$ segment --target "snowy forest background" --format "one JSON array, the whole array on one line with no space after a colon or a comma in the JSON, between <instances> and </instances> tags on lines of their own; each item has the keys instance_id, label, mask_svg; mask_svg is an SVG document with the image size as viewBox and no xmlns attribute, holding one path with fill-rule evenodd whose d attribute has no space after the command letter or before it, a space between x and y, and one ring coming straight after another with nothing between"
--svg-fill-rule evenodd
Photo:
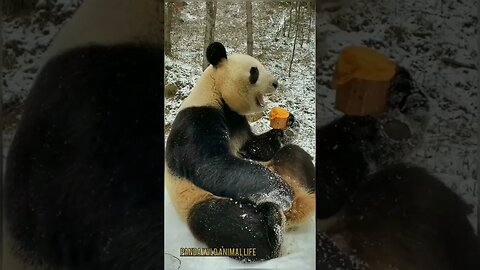
<instances>
[{"instance_id":1,"label":"snowy forest background","mask_svg":"<svg viewBox=\"0 0 480 270\"><path fill-rule=\"evenodd\" d=\"M299 123L299 128L293 138L293 142L299 145L314 157L315 153L315 19L314 3L310 1L287 2L281 1L250 1L251 9L252 27L251 31L253 44L251 55L255 57L279 80L280 86L270 100L267 110L250 118L255 133L265 132L270 129L268 116L271 108L275 106L283 107L292 112ZM190 1L181 5L176 1L167 6L167 12L173 13L171 27L166 26L166 31L170 31L171 47L171 54L166 51L165 70L165 128L167 137L172 122L182 101L187 97L194 84L202 72L202 63L206 46L211 41L205 42L206 16L208 9L204 1ZM213 40L221 42L226 46L227 54L237 53L248 54L247 42L248 30L246 26L248 2L242 1L218 1L216 5L215 28Z\"/></svg>"},{"instance_id":2,"label":"snowy forest background","mask_svg":"<svg viewBox=\"0 0 480 270\"><path fill-rule=\"evenodd\" d=\"M373 47L385 53L410 70L419 86L426 92L431 101L433 116L428 128L424 145L413 154L412 161L432 171L476 208L478 201L478 158L480 154L478 144L479 125L478 104L478 70L477 13L479 2L475 0L355 0L321 0L323 10L317 20L317 54L319 58L316 81L317 92L316 99L321 104L317 111L317 124L324 124L340 114L333 110L334 93L329 87L334 63L340 49L347 45L361 44ZM83 0L5 0L4 3L25 4L21 9L13 8L4 10L6 16L2 16L2 33L3 37L2 60L3 112L3 153L4 161L23 109L23 104L38 70L39 59L60 27L72 14ZM288 72L293 43L292 36L286 38L291 19L293 27L295 18L290 19L291 4L253 1L254 31L254 45L253 52L281 81L281 90L272 100L272 105L284 106L295 114L301 123L301 130L295 140L314 156L314 140L310 139L314 135L315 117L314 97L309 96L315 92L313 63L309 62L315 54L313 25L309 20L306 6L302 14L303 46L297 45L290 78ZM180 102L186 95L201 72L203 43L203 3L188 1L188 4L176 9L172 29L172 55L166 58L165 82L172 91L166 99L166 131L173 119ZM218 21L215 39L224 43L229 53L246 53L245 30L243 18L243 8L236 3L219 1L219 18L223 16L228 19ZM257 132L268 129L267 115L263 114L253 123ZM472 215L471 220L475 224L476 215ZM337 10L338 3L346 4Z\"/></svg>"}]
</instances>

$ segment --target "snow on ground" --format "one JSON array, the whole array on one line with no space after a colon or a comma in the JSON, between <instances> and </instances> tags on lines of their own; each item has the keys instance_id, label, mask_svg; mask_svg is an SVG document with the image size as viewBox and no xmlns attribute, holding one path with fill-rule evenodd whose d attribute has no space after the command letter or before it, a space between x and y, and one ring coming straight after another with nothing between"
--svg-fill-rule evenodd
<instances>
[{"instance_id":1,"label":"snow on ground","mask_svg":"<svg viewBox=\"0 0 480 270\"><path fill-rule=\"evenodd\" d=\"M334 63L340 49L348 45L366 45L377 49L394 59L411 72L417 83L428 96L432 106L430 123L426 131L424 144L412 154L410 161L420 165L440 176L442 180L474 207L478 205L477 185L476 181L477 177L479 149L477 137L480 132L478 118L478 90L477 86L478 74L476 65L478 53L476 32L478 0L427 0L423 1L409 0L402 1L388 0L351 0L351 5L340 12L334 13L323 12L317 21L317 35L325 42L320 42L319 52L323 57L318 67L317 86L317 124L324 124L340 114L333 110L334 98L334 91L328 86L332 76ZM472 214L471 219L475 225L476 214ZM452 60L462 64L455 64Z\"/></svg>"}]
</instances>

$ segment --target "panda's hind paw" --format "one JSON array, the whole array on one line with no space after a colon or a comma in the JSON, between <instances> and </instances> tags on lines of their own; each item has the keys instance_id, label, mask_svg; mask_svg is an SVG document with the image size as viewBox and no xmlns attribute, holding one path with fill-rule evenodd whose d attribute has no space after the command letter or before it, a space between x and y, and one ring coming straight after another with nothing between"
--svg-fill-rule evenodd
<instances>
[{"instance_id":1,"label":"panda's hind paw","mask_svg":"<svg viewBox=\"0 0 480 270\"><path fill-rule=\"evenodd\" d=\"M277 205L284 211L285 211L291 208L293 200L293 192L289 187L287 190L283 190L279 189L266 193L259 193L252 195L250 199L257 205L260 205L266 203L272 203Z\"/></svg>"}]
</instances>

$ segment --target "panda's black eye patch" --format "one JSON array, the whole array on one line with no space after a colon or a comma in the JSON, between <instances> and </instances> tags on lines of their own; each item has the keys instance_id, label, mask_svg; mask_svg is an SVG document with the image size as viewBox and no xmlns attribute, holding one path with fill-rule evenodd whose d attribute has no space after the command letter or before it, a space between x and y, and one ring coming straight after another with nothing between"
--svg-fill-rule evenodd
<instances>
[{"instance_id":1,"label":"panda's black eye patch","mask_svg":"<svg viewBox=\"0 0 480 270\"><path fill-rule=\"evenodd\" d=\"M257 81L259 76L259 72L257 67L251 67L250 71L250 75L249 80L251 84L255 84Z\"/></svg>"}]
</instances>

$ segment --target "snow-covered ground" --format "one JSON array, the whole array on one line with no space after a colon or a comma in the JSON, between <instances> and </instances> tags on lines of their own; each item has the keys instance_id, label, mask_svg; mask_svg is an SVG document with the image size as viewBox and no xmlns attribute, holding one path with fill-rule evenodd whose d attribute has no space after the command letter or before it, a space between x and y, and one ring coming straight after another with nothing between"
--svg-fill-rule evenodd
<instances>
[{"instance_id":1,"label":"snow-covered ground","mask_svg":"<svg viewBox=\"0 0 480 270\"><path fill-rule=\"evenodd\" d=\"M471 218L472 224L476 225L476 208L478 204L477 184L479 149L478 143L479 125L479 99L477 61L478 53L478 42L476 33L478 0L427 0L423 1L409 0L400 1L390 0L351 0L349 6L339 12L322 12L317 21L317 35L320 39L317 54L324 56L317 67L317 124L324 124L340 114L333 110L335 92L329 87L336 58L341 48L350 45L366 45L375 48L389 56L411 72L418 85L429 97L431 104L431 117L423 145L412 154L409 161L424 167L434 173L475 208Z\"/></svg>"}]
</instances>

